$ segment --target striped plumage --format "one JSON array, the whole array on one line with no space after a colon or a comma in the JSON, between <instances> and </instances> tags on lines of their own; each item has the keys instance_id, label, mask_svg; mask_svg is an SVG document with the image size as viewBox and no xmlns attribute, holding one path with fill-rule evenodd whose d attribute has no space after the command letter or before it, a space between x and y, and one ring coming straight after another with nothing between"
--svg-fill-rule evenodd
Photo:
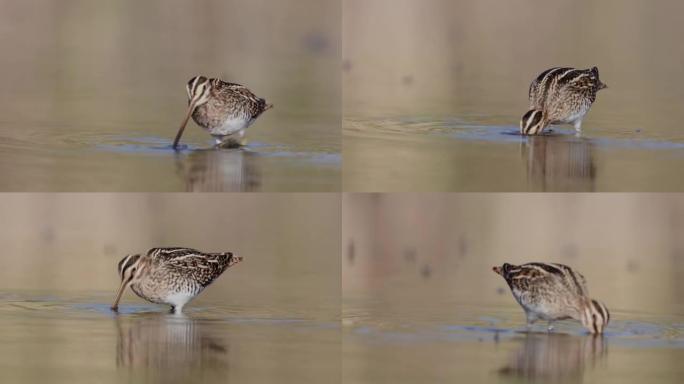
<instances>
[{"instance_id":1,"label":"striped plumage","mask_svg":"<svg viewBox=\"0 0 684 384\"><path fill-rule=\"evenodd\" d=\"M539 319L549 321L549 330L553 321L567 319L579 320L592 334L601 334L610 320L610 314L607 308L601 303L588 297L588 291L585 278L581 274L562 264L533 262L517 266L505 263L500 267L493 267L494 272L500 274L507 282L515 299L523 308L526 314L528 327Z\"/></svg>"},{"instance_id":2,"label":"striped plumage","mask_svg":"<svg viewBox=\"0 0 684 384\"><path fill-rule=\"evenodd\" d=\"M582 121L595 100L598 91L607 87L599 78L599 73L597 67L583 70L565 67L555 67L542 72L530 85L529 92L530 109L523 116L520 123L521 135L532 135L541 134L549 124L572 124L577 132L581 132Z\"/></svg>"},{"instance_id":3,"label":"striped plumage","mask_svg":"<svg viewBox=\"0 0 684 384\"><path fill-rule=\"evenodd\" d=\"M234 256L231 252L215 253L205 253L189 248L172 247L174 248L152 248L144 255L128 255L119 262L117 267L121 280L121 284L114 303L112 309L117 310L119 301L126 287L130 287L139 297L155 303L171 305L174 312L179 313L184 305L200 293L228 268L242 261L242 257Z\"/></svg>"},{"instance_id":4,"label":"striped plumage","mask_svg":"<svg viewBox=\"0 0 684 384\"><path fill-rule=\"evenodd\" d=\"M245 86L238 84L225 82L219 79L209 78L202 76L194 76L187 84L186 89L188 96L188 110L174 141L173 147L176 148L190 116L200 126L205 129L215 138L218 145L237 142L244 136L244 131L265 111L273 107L263 99L256 96Z\"/></svg>"}]
</instances>

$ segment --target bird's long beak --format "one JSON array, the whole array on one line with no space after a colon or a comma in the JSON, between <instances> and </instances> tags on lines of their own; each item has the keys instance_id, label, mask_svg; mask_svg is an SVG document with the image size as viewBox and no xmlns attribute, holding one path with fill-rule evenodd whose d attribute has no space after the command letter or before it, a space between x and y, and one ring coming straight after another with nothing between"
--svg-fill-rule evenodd
<instances>
[{"instance_id":1,"label":"bird's long beak","mask_svg":"<svg viewBox=\"0 0 684 384\"><path fill-rule=\"evenodd\" d=\"M191 115L195 108L196 104L192 101L189 106L185 117L178 131L176 136L172 147L173 149L177 149L178 144L182 135Z\"/></svg>"},{"instance_id":2,"label":"bird's long beak","mask_svg":"<svg viewBox=\"0 0 684 384\"><path fill-rule=\"evenodd\" d=\"M111 307L112 311L117 311L118 309L118 304L124 292L127 285L128 281L126 281L122 280L121 284L116 297L115 301Z\"/></svg>"}]
</instances>

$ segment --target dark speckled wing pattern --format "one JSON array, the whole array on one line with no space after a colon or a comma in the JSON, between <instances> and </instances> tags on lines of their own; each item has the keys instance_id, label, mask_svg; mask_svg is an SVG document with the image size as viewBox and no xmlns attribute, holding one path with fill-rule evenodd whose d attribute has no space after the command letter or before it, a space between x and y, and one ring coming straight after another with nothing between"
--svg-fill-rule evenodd
<instances>
[{"instance_id":1,"label":"dark speckled wing pattern","mask_svg":"<svg viewBox=\"0 0 684 384\"><path fill-rule=\"evenodd\" d=\"M227 82L217 79L211 79L212 89L213 96L226 101L230 104L239 105L247 112L252 119L256 118L273 105L267 104L266 100L255 95L246 87L240 84Z\"/></svg>"},{"instance_id":2,"label":"dark speckled wing pattern","mask_svg":"<svg viewBox=\"0 0 684 384\"><path fill-rule=\"evenodd\" d=\"M151 258L152 262L163 268L181 275L190 276L198 283L204 286L210 284L213 280L224 272L227 268L235 263L235 258L231 252L215 253L205 253L192 248L170 247L168 248L154 248L149 250L147 255Z\"/></svg>"},{"instance_id":3,"label":"dark speckled wing pattern","mask_svg":"<svg viewBox=\"0 0 684 384\"><path fill-rule=\"evenodd\" d=\"M571 293L582 296L586 296L588 292L584 276L565 265L556 263L533 263L524 264L519 266L505 264L503 268L503 276L511 287L524 291L536 286L544 286L548 287L559 286L563 286Z\"/></svg>"}]
</instances>

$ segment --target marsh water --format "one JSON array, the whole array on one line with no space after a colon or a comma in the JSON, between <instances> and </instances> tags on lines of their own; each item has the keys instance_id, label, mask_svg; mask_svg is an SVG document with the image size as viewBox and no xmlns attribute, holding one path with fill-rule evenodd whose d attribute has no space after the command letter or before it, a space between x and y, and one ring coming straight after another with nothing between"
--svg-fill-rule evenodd
<instances>
[{"instance_id":1,"label":"marsh water","mask_svg":"<svg viewBox=\"0 0 684 384\"><path fill-rule=\"evenodd\" d=\"M349 191L682 191L684 184L680 171L684 165L684 109L684 71L680 65L684 52L677 40L684 30L676 18L684 9L681 2L664 0L648 3L637 1L560 1L544 4L528 0L503 4L499 1L401 0L348 0L344 9L344 190ZM571 126L551 127L551 133L542 137L523 138L517 135L520 118L528 110L528 88L531 81L545 69L560 66L587 68L597 66L607 89L600 91L583 124L583 134L578 138Z\"/></svg>"},{"instance_id":2,"label":"marsh water","mask_svg":"<svg viewBox=\"0 0 684 384\"><path fill-rule=\"evenodd\" d=\"M321 382L340 376L340 343L339 197L331 194L4 194L0 195L0 215L13 224L0 234L4 249L0 257L3 267L0 272L0 383L73 383L156 382L160 383L217 382ZM142 253L156 246L185 246L208 252L230 251L245 259L227 270L178 315L170 315L168 306L148 303L127 289L116 314L110 308L120 281L116 268L117 262L127 254Z\"/></svg>"},{"instance_id":3,"label":"marsh water","mask_svg":"<svg viewBox=\"0 0 684 384\"><path fill-rule=\"evenodd\" d=\"M617 318L604 336L593 337L574 324L560 324L550 333L542 325L529 332L524 328L524 315L520 308L508 305L499 306L465 301L433 301L421 306L406 296L409 292L404 291L402 297L386 295L380 300L369 300L345 298L344 355L344 382L409 383L419 381L450 381L488 383L679 383L684 375L680 362L684 356L684 323L681 316L673 317L661 314L615 311L610 314ZM395 312L390 316L372 313L379 308L382 313ZM406 312L405 307L411 305L413 312ZM429 293L417 289L416 295Z\"/></svg>"},{"instance_id":4,"label":"marsh water","mask_svg":"<svg viewBox=\"0 0 684 384\"><path fill-rule=\"evenodd\" d=\"M139 303L125 303L118 314L110 310L111 294L86 292L70 293L5 292L0 299L0 338L1 382L43 382L47 379L55 383L116 383L121 382L172 383L207 382L296 382L325 381L333 375L340 375L340 331L336 308L314 307L304 311L296 305L284 303L266 308L252 303L249 296L227 301L198 300L182 315L169 314L164 307Z\"/></svg>"},{"instance_id":5,"label":"marsh water","mask_svg":"<svg viewBox=\"0 0 684 384\"><path fill-rule=\"evenodd\" d=\"M432 382L521 383L680 383L684 374L684 302L682 296L684 269L684 245L679 234L684 224L684 200L673 196L653 202L648 195L617 196L537 195L453 195L395 194L372 195L346 194L344 201L343 232L343 373L345 382L392 383ZM530 330L526 330L524 313L511 294L506 282L491 269L506 262L517 264L531 261L559 262L572 266L586 277L590 295L608 305L612 319L603 337L593 337L576 321L560 321L549 334L544 323L538 323Z\"/></svg>"},{"instance_id":6,"label":"marsh water","mask_svg":"<svg viewBox=\"0 0 684 384\"><path fill-rule=\"evenodd\" d=\"M103 5L81 0L68 0L57 5L38 1L22 2L0 1L0 47L9 54L0 56L0 68L5 75L0 93L0 173L0 191L331 191L340 189L340 157L339 10L336 1L205 1L200 5L179 1L150 1L142 5L132 0ZM187 108L186 82L198 74L243 84L274 105L247 130L245 147L238 150L215 150L210 136L191 121L183 138L181 152L172 151L171 143ZM307 13L296 12L297 7L306 7Z\"/></svg>"}]
</instances>

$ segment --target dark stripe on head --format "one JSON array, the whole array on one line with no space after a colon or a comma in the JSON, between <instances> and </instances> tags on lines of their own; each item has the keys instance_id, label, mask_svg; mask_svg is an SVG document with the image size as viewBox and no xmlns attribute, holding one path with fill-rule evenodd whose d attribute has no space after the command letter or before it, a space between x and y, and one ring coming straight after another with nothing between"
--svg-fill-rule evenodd
<instances>
[{"instance_id":1,"label":"dark stripe on head","mask_svg":"<svg viewBox=\"0 0 684 384\"><path fill-rule=\"evenodd\" d=\"M591 301L593 306L596 310L599 314L600 313L604 321L603 320L604 325L608 323L610 318L610 315L607 308L603 305L597 301L592 299Z\"/></svg>"},{"instance_id":2,"label":"dark stripe on head","mask_svg":"<svg viewBox=\"0 0 684 384\"><path fill-rule=\"evenodd\" d=\"M198 85L208 81L209 80L205 77L200 75L201 76L196 76L189 80L187 86L191 97L195 95Z\"/></svg>"},{"instance_id":3,"label":"dark stripe on head","mask_svg":"<svg viewBox=\"0 0 684 384\"><path fill-rule=\"evenodd\" d=\"M541 123L543 117L543 113L539 110L533 109L525 113L521 120L520 127L521 133L526 134L535 132L539 129L532 129L537 126Z\"/></svg>"},{"instance_id":4,"label":"dark stripe on head","mask_svg":"<svg viewBox=\"0 0 684 384\"><path fill-rule=\"evenodd\" d=\"M117 265L117 270L120 275L121 275L122 269L122 267L125 262L131 255L128 255L126 256L120 260L120 261Z\"/></svg>"},{"instance_id":5,"label":"dark stripe on head","mask_svg":"<svg viewBox=\"0 0 684 384\"><path fill-rule=\"evenodd\" d=\"M131 268L138 260L141 256L138 254L134 255L130 255L122 261L124 263L121 266L120 272L121 276L123 276L127 270Z\"/></svg>"},{"instance_id":6,"label":"dark stripe on head","mask_svg":"<svg viewBox=\"0 0 684 384\"><path fill-rule=\"evenodd\" d=\"M594 306L595 311L602 314L603 316L603 310L602 310L600 305L597 301L592 299L591 301L593 308Z\"/></svg>"}]
</instances>

